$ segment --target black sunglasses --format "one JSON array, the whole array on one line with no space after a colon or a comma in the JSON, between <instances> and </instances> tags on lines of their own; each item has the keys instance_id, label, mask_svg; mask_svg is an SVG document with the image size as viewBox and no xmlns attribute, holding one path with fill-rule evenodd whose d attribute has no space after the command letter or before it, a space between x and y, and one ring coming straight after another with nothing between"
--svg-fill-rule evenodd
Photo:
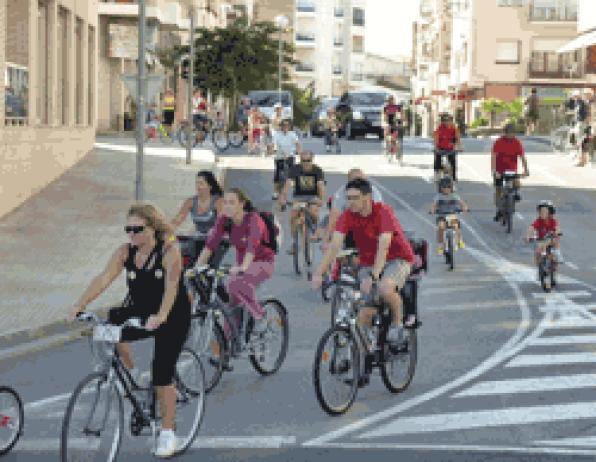
<instances>
[{"instance_id":1,"label":"black sunglasses","mask_svg":"<svg viewBox=\"0 0 596 462\"><path fill-rule=\"evenodd\" d=\"M347 195L346 197L348 201L354 201L358 200L363 196L359 195Z\"/></svg>"},{"instance_id":2,"label":"black sunglasses","mask_svg":"<svg viewBox=\"0 0 596 462\"><path fill-rule=\"evenodd\" d=\"M137 225L135 226L125 226L125 233L128 234L132 232L133 234L137 234L142 232L145 228L145 226L141 225Z\"/></svg>"},{"instance_id":3,"label":"black sunglasses","mask_svg":"<svg viewBox=\"0 0 596 462\"><path fill-rule=\"evenodd\" d=\"M300 162L305 163L312 163L312 159L304 159Z\"/></svg>"}]
</instances>

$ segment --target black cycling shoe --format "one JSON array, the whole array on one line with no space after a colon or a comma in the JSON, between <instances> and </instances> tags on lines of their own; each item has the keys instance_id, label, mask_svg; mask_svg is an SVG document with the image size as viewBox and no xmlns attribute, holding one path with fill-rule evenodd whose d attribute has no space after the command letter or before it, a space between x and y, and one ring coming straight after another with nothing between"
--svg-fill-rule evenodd
<instances>
[{"instance_id":1,"label":"black cycling shoe","mask_svg":"<svg viewBox=\"0 0 596 462\"><path fill-rule=\"evenodd\" d=\"M514 196L514 200L517 202L521 201L521 195L518 193L517 192Z\"/></svg>"},{"instance_id":2,"label":"black cycling shoe","mask_svg":"<svg viewBox=\"0 0 596 462\"><path fill-rule=\"evenodd\" d=\"M501 218L502 215L500 211L498 211L493 219L496 222L498 222Z\"/></svg>"}]
</instances>

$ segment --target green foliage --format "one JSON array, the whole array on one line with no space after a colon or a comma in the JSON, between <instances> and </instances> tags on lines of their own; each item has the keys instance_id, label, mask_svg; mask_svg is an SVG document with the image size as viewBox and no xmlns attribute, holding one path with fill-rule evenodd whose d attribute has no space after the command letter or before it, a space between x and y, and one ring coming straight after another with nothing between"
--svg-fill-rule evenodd
<instances>
[{"instance_id":1,"label":"green foliage","mask_svg":"<svg viewBox=\"0 0 596 462\"><path fill-rule=\"evenodd\" d=\"M294 125L303 129L305 129L314 109L320 102L319 98L315 97L311 85L305 89L302 89L293 84L285 84L282 89L292 92L294 107Z\"/></svg>"},{"instance_id":2,"label":"green foliage","mask_svg":"<svg viewBox=\"0 0 596 462\"><path fill-rule=\"evenodd\" d=\"M485 113L490 114L490 128L494 127L497 115L507 111L507 103L499 99L494 98L490 98L482 101L481 108Z\"/></svg>"},{"instance_id":3,"label":"green foliage","mask_svg":"<svg viewBox=\"0 0 596 462\"><path fill-rule=\"evenodd\" d=\"M479 128L480 127L484 127L489 125L489 122L487 118L483 117L478 117L480 118L476 119L471 123L470 128L475 129Z\"/></svg>"},{"instance_id":4,"label":"green foliage","mask_svg":"<svg viewBox=\"0 0 596 462\"><path fill-rule=\"evenodd\" d=\"M506 123L511 123L517 126L521 125L524 120L524 100L520 97L511 102L507 104L507 111L509 115Z\"/></svg>"}]
</instances>

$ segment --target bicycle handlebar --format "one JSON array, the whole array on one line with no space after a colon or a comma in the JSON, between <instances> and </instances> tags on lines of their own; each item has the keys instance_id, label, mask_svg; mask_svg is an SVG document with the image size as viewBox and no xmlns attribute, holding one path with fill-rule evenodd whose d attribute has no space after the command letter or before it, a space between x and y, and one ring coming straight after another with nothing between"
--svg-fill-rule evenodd
<instances>
[{"instance_id":1,"label":"bicycle handlebar","mask_svg":"<svg viewBox=\"0 0 596 462\"><path fill-rule=\"evenodd\" d=\"M76 319L81 322L90 322L96 324L104 324L109 325L108 321L103 321L97 314L93 313L86 312L82 312L77 314ZM119 325L121 327L131 327L139 329L148 330L143 326L140 318L133 317L126 320L123 324Z\"/></svg>"}]
</instances>

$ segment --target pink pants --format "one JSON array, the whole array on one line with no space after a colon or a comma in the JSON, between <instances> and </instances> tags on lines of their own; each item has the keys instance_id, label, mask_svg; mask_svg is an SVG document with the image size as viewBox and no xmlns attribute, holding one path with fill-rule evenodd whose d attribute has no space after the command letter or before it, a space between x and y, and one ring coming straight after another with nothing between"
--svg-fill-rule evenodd
<instances>
[{"instance_id":1,"label":"pink pants","mask_svg":"<svg viewBox=\"0 0 596 462\"><path fill-rule=\"evenodd\" d=\"M256 295L256 288L266 280L272 276L274 271L274 262L252 262L246 272L242 275L235 275L230 277L227 286L227 290L230 296L230 306L240 305L249 311L254 319L261 319L265 314L263 308L257 300ZM229 333L229 327L226 322L224 328L227 337Z\"/></svg>"}]
</instances>

